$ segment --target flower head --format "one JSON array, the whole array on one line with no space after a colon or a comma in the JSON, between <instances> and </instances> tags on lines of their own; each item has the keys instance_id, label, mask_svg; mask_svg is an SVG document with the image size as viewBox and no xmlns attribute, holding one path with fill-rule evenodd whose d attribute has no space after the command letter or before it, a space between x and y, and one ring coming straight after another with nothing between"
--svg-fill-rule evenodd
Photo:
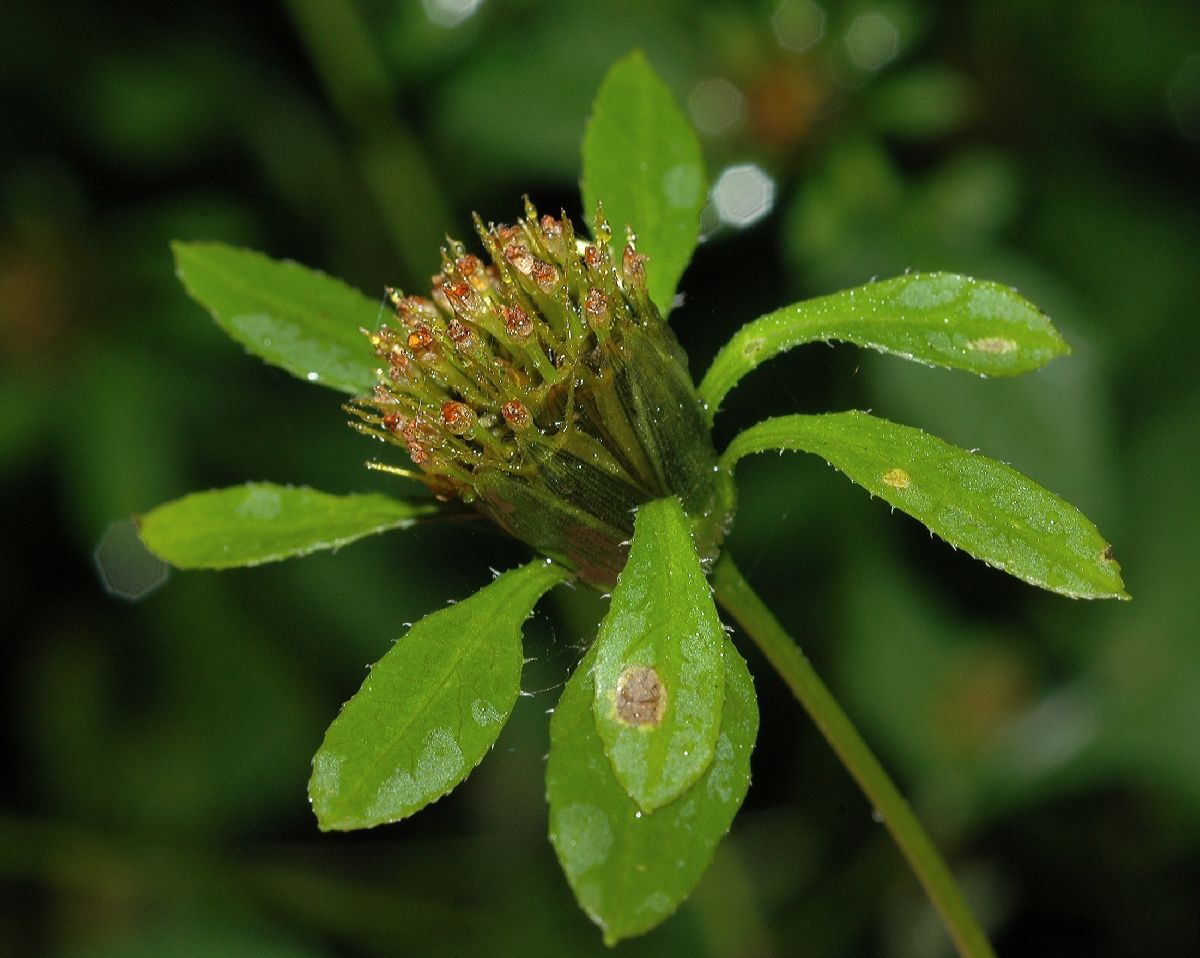
<instances>
[{"instance_id":1,"label":"flower head","mask_svg":"<svg viewBox=\"0 0 1200 958\"><path fill-rule=\"evenodd\" d=\"M381 363L374 393L349 404L359 430L405 449L420 472L413 473L440 498L469 502L517 537L575 569L584 580L599 587L611 586L624 562L637 505L670 494L679 495L696 526L698 543L711 558L724 534L730 500L681 348L646 293L645 260L631 231L617 261L611 249L612 232L601 210L597 210L593 242L578 237L569 217L541 216L527 200L524 218L512 225L474 223L490 261L486 263L455 240L442 250L442 267L427 298L388 290L394 314L380 329L365 332Z\"/></svg>"}]
</instances>

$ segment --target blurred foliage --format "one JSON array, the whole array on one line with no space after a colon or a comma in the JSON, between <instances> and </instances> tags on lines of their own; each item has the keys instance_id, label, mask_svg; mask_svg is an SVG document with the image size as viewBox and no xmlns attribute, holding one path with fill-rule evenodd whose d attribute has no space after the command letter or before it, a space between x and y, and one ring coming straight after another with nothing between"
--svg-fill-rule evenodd
<instances>
[{"instance_id":1,"label":"blurred foliage","mask_svg":"<svg viewBox=\"0 0 1200 958\"><path fill-rule=\"evenodd\" d=\"M699 372L737 325L781 303L911 268L967 271L1018 287L1053 316L1075 353L1018 382L984 381L877 359L847 347L809 349L772 361L732 396L717 422L718 441L763 414L865 407L1009 462L1081 507L1116 545L1133 603L1088 605L1041 594L953 552L811 461L757 456L738 472L746 504L730 544L748 576L830 679L955 863L1003 954L1192 955L1200 948L1200 601L1200 513L1193 500L1200 394L1193 368L1200 341L1200 13L1192 1L969 2L554 4L515 0L156 6L51 1L0 6L0 480L6 522L0 565L8 619L0 649L0 953L73 956L551 953L603 953L595 932L574 906L545 838L546 715L601 606L578 592L530 622L524 696L495 753L462 790L412 822L358 836L319 836L303 797L309 761L328 717L408 622L521 561L521 548L472 524L387 537L277 568L177 576L136 605L106 595L91 555L110 523L186 492L256 477L344 492L394 490L398 481L361 469L369 452L332 399L240 355L173 279L169 240L219 240L306 262L369 292L425 286L444 232L466 237L471 209L497 221L516 215L522 193L578 216L579 142L594 91L611 61L640 46L703 130L711 180L729 164L756 163L774 185L772 211L740 229L707 210L705 239L671 320ZM692 901L630 954L944 955L948 947L911 877L843 771L760 658L750 655L764 717L747 807Z\"/></svg>"}]
</instances>

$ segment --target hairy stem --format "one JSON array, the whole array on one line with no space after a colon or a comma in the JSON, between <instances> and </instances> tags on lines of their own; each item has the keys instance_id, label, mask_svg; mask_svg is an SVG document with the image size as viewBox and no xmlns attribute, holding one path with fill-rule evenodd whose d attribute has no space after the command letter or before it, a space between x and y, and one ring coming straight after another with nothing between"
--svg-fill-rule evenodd
<instances>
[{"instance_id":1,"label":"hairy stem","mask_svg":"<svg viewBox=\"0 0 1200 958\"><path fill-rule=\"evenodd\" d=\"M919 880L963 958L994 958L994 951L970 911L955 880L932 841L893 782L793 639L789 636L742 575L727 552L717 562L711 578L718 601L755 642L798 699L880 816Z\"/></svg>"}]
</instances>

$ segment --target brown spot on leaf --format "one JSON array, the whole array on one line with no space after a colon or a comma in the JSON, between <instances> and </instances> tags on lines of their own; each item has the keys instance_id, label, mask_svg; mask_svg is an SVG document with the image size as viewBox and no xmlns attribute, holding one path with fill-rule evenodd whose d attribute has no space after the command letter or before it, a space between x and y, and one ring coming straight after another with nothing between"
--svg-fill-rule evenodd
<instances>
[{"instance_id":1,"label":"brown spot on leaf","mask_svg":"<svg viewBox=\"0 0 1200 958\"><path fill-rule=\"evenodd\" d=\"M905 470L898 468L893 468L882 476L882 480L885 484L897 489L907 489L911 484L911 477Z\"/></svg>"},{"instance_id":2,"label":"brown spot on leaf","mask_svg":"<svg viewBox=\"0 0 1200 958\"><path fill-rule=\"evenodd\" d=\"M1112 545L1107 545L1103 551L1102 556L1103 560L1110 562L1115 560L1115 553Z\"/></svg>"},{"instance_id":3,"label":"brown spot on leaf","mask_svg":"<svg viewBox=\"0 0 1200 958\"><path fill-rule=\"evenodd\" d=\"M752 337L746 341L743 347L743 355L749 359L754 359L767 343L763 337Z\"/></svg>"},{"instance_id":4,"label":"brown spot on leaf","mask_svg":"<svg viewBox=\"0 0 1200 958\"><path fill-rule=\"evenodd\" d=\"M639 727L653 727L661 724L666 707L666 692L654 667L632 666L625 669L617 679L615 694L616 711L618 719L628 725Z\"/></svg>"},{"instance_id":5,"label":"brown spot on leaf","mask_svg":"<svg viewBox=\"0 0 1200 958\"><path fill-rule=\"evenodd\" d=\"M1013 352L1018 348L1017 342L1009 338L1003 337L985 337L968 342L970 349L988 353L1001 354Z\"/></svg>"}]
</instances>

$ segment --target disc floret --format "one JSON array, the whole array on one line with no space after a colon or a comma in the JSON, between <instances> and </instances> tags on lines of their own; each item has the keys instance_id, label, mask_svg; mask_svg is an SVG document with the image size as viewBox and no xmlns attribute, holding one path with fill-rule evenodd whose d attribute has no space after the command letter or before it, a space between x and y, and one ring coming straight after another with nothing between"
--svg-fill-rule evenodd
<instances>
[{"instance_id":1,"label":"disc floret","mask_svg":"<svg viewBox=\"0 0 1200 958\"><path fill-rule=\"evenodd\" d=\"M586 581L607 588L622 565L636 505L668 494L679 495L696 525L698 546L714 555L732 507L727 484L718 473L711 440L680 348L646 292L644 258L631 231L617 261L612 252L612 232L600 209L594 223L595 242L577 236L570 218L542 215L526 200L525 217L514 225L474 224L490 260L487 264L456 241L447 242L428 298L387 290L394 314L377 330L363 330L381 362L375 392L349 404L357 429L407 450L421 480L440 498L470 502L516 536L576 569Z\"/></svg>"}]
</instances>

